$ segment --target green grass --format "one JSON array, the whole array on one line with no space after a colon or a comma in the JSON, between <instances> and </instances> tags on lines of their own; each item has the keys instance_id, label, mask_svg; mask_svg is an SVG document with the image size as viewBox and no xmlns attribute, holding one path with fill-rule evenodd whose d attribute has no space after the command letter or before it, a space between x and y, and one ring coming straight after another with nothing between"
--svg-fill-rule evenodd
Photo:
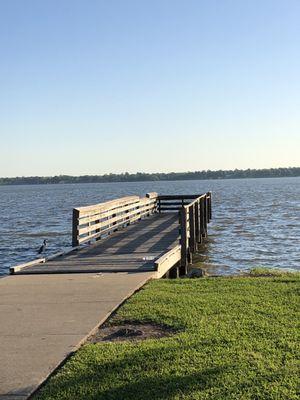
<instances>
[{"instance_id":1,"label":"green grass","mask_svg":"<svg viewBox=\"0 0 300 400\"><path fill-rule=\"evenodd\" d=\"M297 271L290 269L273 268L259 267L255 267L250 270L249 275L259 277L257 276L272 277L281 277L288 276L295 277L295 276L299 277L300 273Z\"/></svg>"},{"instance_id":2,"label":"green grass","mask_svg":"<svg viewBox=\"0 0 300 400\"><path fill-rule=\"evenodd\" d=\"M299 353L299 331L296 326L299 319L299 275L282 274L275 277L255 277L161 280L152 282L134 296L121 307L111 324L118 324L125 321L153 322L168 325L179 330L177 334L167 338L131 343L126 342L114 343L89 344L82 347L47 384L34 399L39 400L93 400L114 400L206 399L223 400L274 399L297 400L298 370L297 357Z\"/></svg>"}]
</instances>

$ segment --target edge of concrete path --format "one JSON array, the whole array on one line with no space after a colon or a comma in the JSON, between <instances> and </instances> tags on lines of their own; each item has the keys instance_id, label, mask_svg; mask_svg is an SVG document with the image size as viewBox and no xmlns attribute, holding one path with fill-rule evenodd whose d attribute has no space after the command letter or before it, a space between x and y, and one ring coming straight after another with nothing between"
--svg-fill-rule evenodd
<instances>
[{"instance_id":1,"label":"edge of concrete path","mask_svg":"<svg viewBox=\"0 0 300 400\"><path fill-rule=\"evenodd\" d=\"M147 283L151 280L156 278L154 270L150 276L148 276L126 295L117 305L100 320L94 328L92 328L90 332L79 341L77 345L73 347L73 348L54 368L38 385L27 397L20 396L20 399L29 400L34 400L34 397L42 387L46 385L50 378L70 359L87 340L91 336L98 330L100 326L104 324L112 315L116 313L116 312L126 301L138 291ZM144 271L144 273L148 273L153 271ZM1 394L0 399L1 400Z\"/></svg>"}]
</instances>

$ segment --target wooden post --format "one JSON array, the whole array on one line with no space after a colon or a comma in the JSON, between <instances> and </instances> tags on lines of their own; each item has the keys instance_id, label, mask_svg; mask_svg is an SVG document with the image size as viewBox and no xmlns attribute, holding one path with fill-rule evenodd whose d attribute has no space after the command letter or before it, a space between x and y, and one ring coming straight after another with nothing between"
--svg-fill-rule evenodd
<instances>
[{"instance_id":1,"label":"wooden post","mask_svg":"<svg viewBox=\"0 0 300 400\"><path fill-rule=\"evenodd\" d=\"M207 193L205 197L206 211L206 223L209 223L209 197Z\"/></svg>"},{"instance_id":2,"label":"wooden post","mask_svg":"<svg viewBox=\"0 0 300 400\"><path fill-rule=\"evenodd\" d=\"M207 237L207 220L208 216L207 203L207 196L205 196L204 199L203 203L204 205L204 225L205 237Z\"/></svg>"},{"instance_id":3,"label":"wooden post","mask_svg":"<svg viewBox=\"0 0 300 400\"><path fill-rule=\"evenodd\" d=\"M112 214L111 218L115 218L117 214ZM113 221L112 226L117 224L115 223L117 222L114 222ZM112 231L115 232L119 229L117 228Z\"/></svg>"},{"instance_id":4,"label":"wooden post","mask_svg":"<svg viewBox=\"0 0 300 400\"><path fill-rule=\"evenodd\" d=\"M205 201L204 197L200 199L200 217L201 223L200 228L201 236L205 238L206 236L206 231L205 214Z\"/></svg>"},{"instance_id":5,"label":"wooden post","mask_svg":"<svg viewBox=\"0 0 300 400\"><path fill-rule=\"evenodd\" d=\"M196 242L200 244L201 244L202 241L200 227L201 229L200 216L200 204L198 200L195 205L195 224Z\"/></svg>"},{"instance_id":6,"label":"wooden post","mask_svg":"<svg viewBox=\"0 0 300 400\"><path fill-rule=\"evenodd\" d=\"M178 263L174 265L169 271L169 276L167 276L171 279L175 279L179 277L179 270Z\"/></svg>"},{"instance_id":7,"label":"wooden post","mask_svg":"<svg viewBox=\"0 0 300 400\"><path fill-rule=\"evenodd\" d=\"M208 197L209 195L208 202L208 213L209 223L212 218L212 193L210 192L208 192Z\"/></svg>"},{"instance_id":8,"label":"wooden post","mask_svg":"<svg viewBox=\"0 0 300 400\"><path fill-rule=\"evenodd\" d=\"M79 210L75 209L73 209L72 224L72 247L75 247L79 245L79 234L78 230L79 224Z\"/></svg>"},{"instance_id":9,"label":"wooden post","mask_svg":"<svg viewBox=\"0 0 300 400\"><path fill-rule=\"evenodd\" d=\"M138 212L139 217L138 220L140 221L142 219L141 214L141 212ZM140 205L139 205L135 208L139 210L140 209ZM139 204L140 204L140 203L139 202Z\"/></svg>"},{"instance_id":10,"label":"wooden post","mask_svg":"<svg viewBox=\"0 0 300 400\"><path fill-rule=\"evenodd\" d=\"M130 225L130 218L126 216L127 213L128 215L129 211L130 210L126 210L125 212L125 227Z\"/></svg>"},{"instance_id":11,"label":"wooden post","mask_svg":"<svg viewBox=\"0 0 300 400\"><path fill-rule=\"evenodd\" d=\"M91 236L91 230L90 232L91 223L89 220L88 225L89 231L88 232L88 236ZM91 241L88 241L89 246L91 243Z\"/></svg>"},{"instance_id":12,"label":"wooden post","mask_svg":"<svg viewBox=\"0 0 300 400\"><path fill-rule=\"evenodd\" d=\"M95 233L99 233L100 232L100 228L96 229ZM98 237L97 236L95 240L98 241L102 238L99 236ZM96 220L95 223L96 224L100 223L100 220Z\"/></svg>"},{"instance_id":13,"label":"wooden post","mask_svg":"<svg viewBox=\"0 0 300 400\"><path fill-rule=\"evenodd\" d=\"M194 204L189 207L189 222L190 232L189 245L190 251L192 254L196 252L197 250L196 236L195 219L195 209Z\"/></svg>"},{"instance_id":14,"label":"wooden post","mask_svg":"<svg viewBox=\"0 0 300 400\"><path fill-rule=\"evenodd\" d=\"M181 248L181 261L179 271L180 275L185 275L187 271L188 259L188 245L187 224L187 211L185 207L181 207L180 217L181 221L180 222L181 236L180 240Z\"/></svg>"}]
</instances>

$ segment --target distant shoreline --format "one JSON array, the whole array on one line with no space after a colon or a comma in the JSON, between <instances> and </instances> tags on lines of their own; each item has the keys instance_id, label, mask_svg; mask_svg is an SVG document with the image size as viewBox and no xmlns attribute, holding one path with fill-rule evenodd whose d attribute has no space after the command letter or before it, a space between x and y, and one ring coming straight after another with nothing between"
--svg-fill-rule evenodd
<instances>
[{"instance_id":1,"label":"distant shoreline","mask_svg":"<svg viewBox=\"0 0 300 400\"><path fill-rule=\"evenodd\" d=\"M300 167L292 167L290 168L251 169L243 170L236 169L234 170L220 170L214 171L208 170L204 171L184 172L156 173L141 173L141 172L129 174L129 173L116 174L94 175L73 176L67 175L62 175L47 177L41 177L37 176L27 177L0 178L0 185L22 185L45 184L55 184L94 183L147 182L172 181L187 180L208 180L231 179L256 178L269 178L292 177L300 177Z\"/></svg>"}]
</instances>

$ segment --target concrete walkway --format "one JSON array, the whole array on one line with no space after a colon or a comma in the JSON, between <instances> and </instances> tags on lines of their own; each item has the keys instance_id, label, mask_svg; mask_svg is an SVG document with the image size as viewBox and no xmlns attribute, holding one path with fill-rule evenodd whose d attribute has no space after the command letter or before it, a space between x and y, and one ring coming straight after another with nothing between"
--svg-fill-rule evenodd
<instances>
[{"instance_id":1,"label":"concrete walkway","mask_svg":"<svg viewBox=\"0 0 300 400\"><path fill-rule=\"evenodd\" d=\"M0 279L0 400L25 400L71 352L77 349L80 345L111 313L114 309L153 276L154 271L132 273L128 272L110 273L57 274L51 275L30 275L10 276Z\"/></svg>"}]
</instances>

